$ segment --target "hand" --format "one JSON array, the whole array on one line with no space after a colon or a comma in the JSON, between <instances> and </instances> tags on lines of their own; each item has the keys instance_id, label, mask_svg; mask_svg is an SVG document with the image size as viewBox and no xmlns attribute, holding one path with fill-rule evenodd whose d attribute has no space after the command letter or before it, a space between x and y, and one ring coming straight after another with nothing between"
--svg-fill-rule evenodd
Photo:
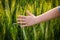
<instances>
[{"instance_id":1,"label":"hand","mask_svg":"<svg viewBox=\"0 0 60 40\"><path fill-rule=\"evenodd\" d=\"M17 23L22 25L23 27L27 26L31 26L35 24L36 24L36 16L35 16L27 10L26 13L30 16L19 16L17 20L19 21Z\"/></svg>"}]
</instances>

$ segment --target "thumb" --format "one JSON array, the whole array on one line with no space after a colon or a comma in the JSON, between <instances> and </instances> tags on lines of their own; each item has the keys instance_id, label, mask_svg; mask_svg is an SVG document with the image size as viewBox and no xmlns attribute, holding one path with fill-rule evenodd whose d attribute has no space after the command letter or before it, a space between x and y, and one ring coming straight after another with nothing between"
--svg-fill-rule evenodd
<instances>
[{"instance_id":1,"label":"thumb","mask_svg":"<svg viewBox=\"0 0 60 40\"><path fill-rule=\"evenodd\" d=\"M32 13L27 10L26 13L30 16L34 16Z\"/></svg>"}]
</instances>

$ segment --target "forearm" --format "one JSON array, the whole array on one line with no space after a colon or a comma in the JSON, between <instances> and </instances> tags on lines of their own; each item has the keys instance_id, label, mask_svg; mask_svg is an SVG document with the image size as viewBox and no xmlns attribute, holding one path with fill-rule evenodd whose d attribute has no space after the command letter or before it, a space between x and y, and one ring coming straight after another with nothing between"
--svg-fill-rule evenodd
<instances>
[{"instance_id":1,"label":"forearm","mask_svg":"<svg viewBox=\"0 0 60 40\"><path fill-rule=\"evenodd\" d=\"M37 16L37 22L41 22L48 21L49 20L57 17L60 16L60 14L57 6L56 8L54 8L46 12L41 15Z\"/></svg>"}]
</instances>

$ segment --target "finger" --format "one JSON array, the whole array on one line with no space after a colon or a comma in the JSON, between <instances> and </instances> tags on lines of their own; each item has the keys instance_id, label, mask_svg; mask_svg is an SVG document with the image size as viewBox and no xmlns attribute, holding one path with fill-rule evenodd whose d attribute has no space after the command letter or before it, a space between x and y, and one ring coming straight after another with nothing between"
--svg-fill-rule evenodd
<instances>
[{"instance_id":1,"label":"finger","mask_svg":"<svg viewBox=\"0 0 60 40\"><path fill-rule=\"evenodd\" d=\"M24 19L17 19L18 22L24 22L26 20Z\"/></svg>"},{"instance_id":2,"label":"finger","mask_svg":"<svg viewBox=\"0 0 60 40\"><path fill-rule=\"evenodd\" d=\"M18 22L18 24L24 25L28 23L25 22Z\"/></svg>"},{"instance_id":3,"label":"finger","mask_svg":"<svg viewBox=\"0 0 60 40\"><path fill-rule=\"evenodd\" d=\"M16 19L19 20L26 20L24 19Z\"/></svg>"},{"instance_id":4,"label":"finger","mask_svg":"<svg viewBox=\"0 0 60 40\"><path fill-rule=\"evenodd\" d=\"M25 19L27 17L25 16L18 16L18 18L22 18Z\"/></svg>"},{"instance_id":5,"label":"finger","mask_svg":"<svg viewBox=\"0 0 60 40\"><path fill-rule=\"evenodd\" d=\"M32 13L27 10L26 13L30 16L34 16Z\"/></svg>"}]
</instances>

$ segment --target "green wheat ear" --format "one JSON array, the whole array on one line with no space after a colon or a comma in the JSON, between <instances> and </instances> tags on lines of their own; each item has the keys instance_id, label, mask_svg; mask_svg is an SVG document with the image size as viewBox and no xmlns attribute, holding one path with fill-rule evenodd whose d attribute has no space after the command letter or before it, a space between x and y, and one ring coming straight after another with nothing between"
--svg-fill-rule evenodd
<instances>
[{"instance_id":1,"label":"green wheat ear","mask_svg":"<svg viewBox=\"0 0 60 40\"><path fill-rule=\"evenodd\" d=\"M60 1L58 0L0 0L0 40L60 40L59 36L60 30L60 18L58 18L45 22L31 26L32 27L27 27L23 28L20 24L17 23L17 19L18 15L26 15L25 12L28 8L29 11L32 11L30 12L37 16L38 15L40 15L45 12L59 5L60 3Z\"/></svg>"}]
</instances>

